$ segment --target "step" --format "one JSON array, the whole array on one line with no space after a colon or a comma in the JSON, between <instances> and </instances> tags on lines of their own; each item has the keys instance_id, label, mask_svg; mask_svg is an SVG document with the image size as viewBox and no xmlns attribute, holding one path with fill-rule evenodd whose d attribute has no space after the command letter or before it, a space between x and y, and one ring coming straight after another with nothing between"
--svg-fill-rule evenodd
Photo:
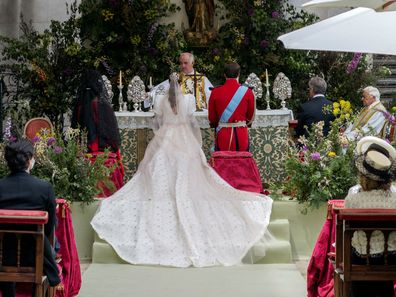
<instances>
[{"instance_id":1,"label":"step","mask_svg":"<svg viewBox=\"0 0 396 297\"><path fill-rule=\"evenodd\" d=\"M245 264L263 264L286 263L292 263L292 251L290 242L283 240L274 240L265 252L263 252L264 250L261 246L257 245L250 249L242 261Z\"/></svg>"},{"instance_id":2,"label":"step","mask_svg":"<svg viewBox=\"0 0 396 297\"><path fill-rule=\"evenodd\" d=\"M277 219L270 222L268 229L273 237L264 257L263 249L265 248L258 242L244 258L243 262L252 264L257 262L260 263L292 263L292 256L290 240L290 232L289 221L286 219ZM106 242L98 237L98 236L95 232L95 241L93 245L92 260L93 263L98 263L107 264L116 263L120 264L125 263L116 253L112 247Z\"/></svg>"},{"instance_id":3,"label":"step","mask_svg":"<svg viewBox=\"0 0 396 297\"><path fill-rule=\"evenodd\" d=\"M101 242L94 242L93 244L92 259L92 263L109 264L125 264L126 262L121 259L114 250L109 244L101 240Z\"/></svg>"},{"instance_id":4,"label":"step","mask_svg":"<svg viewBox=\"0 0 396 297\"><path fill-rule=\"evenodd\" d=\"M268 228L269 231L276 239L283 240L290 242L290 227L289 220L285 219L277 219L270 221Z\"/></svg>"},{"instance_id":5,"label":"step","mask_svg":"<svg viewBox=\"0 0 396 297\"><path fill-rule=\"evenodd\" d=\"M175 268L152 266L101 264L92 263L83 276L82 287L78 296L83 297L131 296L136 297L218 297L262 297L266 296L275 297L284 297L288 296L299 297L307 296L306 281L294 264L237 265L230 267L213 267L201 269L197 268L185 268L181 269Z\"/></svg>"}]
</instances>

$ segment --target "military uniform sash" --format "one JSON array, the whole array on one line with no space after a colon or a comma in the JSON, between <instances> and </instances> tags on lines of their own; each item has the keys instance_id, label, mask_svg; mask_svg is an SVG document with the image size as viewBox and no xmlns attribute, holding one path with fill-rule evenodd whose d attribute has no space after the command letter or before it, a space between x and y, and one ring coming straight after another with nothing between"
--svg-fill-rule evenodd
<instances>
[{"instance_id":1,"label":"military uniform sash","mask_svg":"<svg viewBox=\"0 0 396 297\"><path fill-rule=\"evenodd\" d=\"M195 96L196 104L196 106L198 110L202 110L203 108L207 108L207 99L205 93L205 79L204 75L194 71L194 73L190 75L187 75L183 73L180 73L180 83L183 95L184 94L191 94Z\"/></svg>"}]
</instances>

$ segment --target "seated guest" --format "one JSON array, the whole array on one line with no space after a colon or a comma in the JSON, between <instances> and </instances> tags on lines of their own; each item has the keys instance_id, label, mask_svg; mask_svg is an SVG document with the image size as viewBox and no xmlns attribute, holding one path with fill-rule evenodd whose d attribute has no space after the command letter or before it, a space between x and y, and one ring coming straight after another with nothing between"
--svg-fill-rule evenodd
<instances>
[{"instance_id":1,"label":"seated guest","mask_svg":"<svg viewBox=\"0 0 396 297\"><path fill-rule=\"evenodd\" d=\"M249 151L249 142L248 127L252 124L255 113L255 99L252 90L245 86L239 84L240 66L234 62L225 63L224 70L224 75L226 80L224 85L217 87L213 89L209 101L208 117L211 127L216 129L215 133L216 137L215 144L215 150L220 151Z\"/></svg>"},{"instance_id":2,"label":"seated guest","mask_svg":"<svg viewBox=\"0 0 396 297\"><path fill-rule=\"evenodd\" d=\"M5 149L5 158L10 171L10 175L4 178L0 179L0 209L35 210L42 210L48 212L48 221L45 226L44 253L44 261L43 265L44 272L47 276L50 286L57 286L60 282L57 265L55 261L54 252L49 242L48 237L54 232L56 220L56 204L53 187L48 183L30 175L29 171L34 167L33 146L29 140L25 139L7 145ZM5 242L3 258L5 264L14 265L13 260L15 252L14 241L9 237ZM28 251L25 261L34 263L35 257L35 253L31 250L31 246L34 246L34 238L29 238L24 243L22 247L23 251ZM15 296L15 283L4 282L0 284L0 290L4 297L10 297Z\"/></svg>"},{"instance_id":3,"label":"seated guest","mask_svg":"<svg viewBox=\"0 0 396 297\"><path fill-rule=\"evenodd\" d=\"M357 156L355 160L355 164L359 174L360 186L360 190L356 193L349 193L345 200L345 208L396 208L396 193L391 191L391 182L396 178L396 150L384 140L371 136L362 138L358 143L356 148ZM369 282L353 282L351 288L351 296L383 297L387 296L392 297L394 290L392 281L374 281ZM364 231L357 231L353 234L352 243L352 263L357 264L365 264L366 260L365 255L367 255L367 239ZM370 241L370 262L374 264L383 264L383 255L385 242L384 235L381 231L377 230L371 234ZM396 254L396 232L392 232L387 242L389 252Z\"/></svg>"},{"instance_id":4,"label":"seated guest","mask_svg":"<svg viewBox=\"0 0 396 297\"><path fill-rule=\"evenodd\" d=\"M384 114L386 111L386 109L380 101L380 93L378 89L369 85L368 87L364 88L361 100L364 106L358 116L353 123L349 125L345 132L345 136L350 140L357 140L366 135L370 135L379 137L384 138L385 134L385 126L386 120Z\"/></svg>"},{"instance_id":5,"label":"seated guest","mask_svg":"<svg viewBox=\"0 0 396 297\"><path fill-rule=\"evenodd\" d=\"M327 85L326 81L322 78L316 76L311 78L308 84L309 88L309 94L310 100L302 104L299 109L297 118L298 120L298 124L296 130L296 134L298 137L303 135L308 136L312 125L313 124L323 121L324 123L323 131L323 135L326 136L330 130L330 123L335 119L334 115L330 112L326 112L323 110L325 107L332 106L332 102L325 98L325 94L327 89Z\"/></svg>"}]
</instances>

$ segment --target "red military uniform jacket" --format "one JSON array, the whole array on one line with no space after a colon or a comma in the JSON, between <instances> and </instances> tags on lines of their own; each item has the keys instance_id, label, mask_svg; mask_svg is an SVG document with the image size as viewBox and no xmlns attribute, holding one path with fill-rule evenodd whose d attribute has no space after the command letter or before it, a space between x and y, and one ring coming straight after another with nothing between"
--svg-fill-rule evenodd
<instances>
[{"instance_id":1,"label":"red military uniform jacket","mask_svg":"<svg viewBox=\"0 0 396 297\"><path fill-rule=\"evenodd\" d=\"M236 79L227 79L224 85L217 87L213 89L209 100L208 115L210 124L212 128L217 128L221 115L231 100L240 85ZM216 150L227 151L249 151L248 127L222 127L216 136ZM230 123L234 123L244 121L248 123L253 119L255 111L255 104L254 95L251 89L248 89L235 111L228 121Z\"/></svg>"}]
</instances>

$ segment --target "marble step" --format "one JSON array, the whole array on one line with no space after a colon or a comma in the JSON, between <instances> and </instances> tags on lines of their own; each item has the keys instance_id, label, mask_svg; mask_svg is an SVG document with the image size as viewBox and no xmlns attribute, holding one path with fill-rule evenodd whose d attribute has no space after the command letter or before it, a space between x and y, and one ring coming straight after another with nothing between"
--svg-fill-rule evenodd
<instances>
[{"instance_id":1,"label":"marble step","mask_svg":"<svg viewBox=\"0 0 396 297\"><path fill-rule=\"evenodd\" d=\"M272 235L271 243L268 248L264 253L265 248L259 242L252 248L244 258L243 262L248 264L259 263L263 264L270 263L292 263L292 254L290 240L290 234L289 221L286 219L277 219L272 221L271 221L268 228ZM95 240L93 245L92 260L93 263L111 264L112 263L126 263L121 259L120 259L111 246L106 242L101 239L95 233Z\"/></svg>"}]
</instances>

